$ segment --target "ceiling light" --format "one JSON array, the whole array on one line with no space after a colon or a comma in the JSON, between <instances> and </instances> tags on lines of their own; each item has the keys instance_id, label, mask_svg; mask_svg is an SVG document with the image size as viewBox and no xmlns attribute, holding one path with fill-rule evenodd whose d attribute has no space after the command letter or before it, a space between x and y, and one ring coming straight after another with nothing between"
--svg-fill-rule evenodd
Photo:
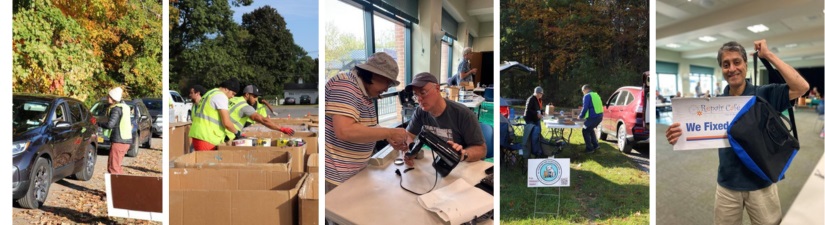
<instances>
[{"instance_id":1,"label":"ceiling light","mask_svg":"<svg viewBox=\"0 0 825 225\"><path fill-rule=\"evenodd\" d=\"M784 46L787 48L793 48L799 46L795 43L791 43L793 44L788 44Z\"/></svg>"},{"instance_id":2,"label":"ceiling light","mask_svg":"<svg viewBox=\"0 0 825 225\"><path fill-rule=\"evenodd\" d=\"M671 44L667 44L666 46L672 48L678 48L682 47L680 45L673 43L669 43Z\"/></svg>"},{"instance_id":3,"label":"ceiling light","mask_svg":"<svg viewBox=\"0 0 825 225\"><path fill-rule=\"evenodd\" d=\"M770 30L769 29L769 28L763 24L757 24L759 25L748 26L747 29L754 33L758 33L766 31Z\"/></svg>"},{"instance_id":4,"label":"ceiling light","mask_svg":"<svg viewBox=\"0 0 825 225\"><path fill-rule=\"evenodd\" d=\"M711 36L702 36L704 37L699 37L699 40L706 42L712 42L716 40L717 40L717 39Z\"/></svg>"}]
</instances>

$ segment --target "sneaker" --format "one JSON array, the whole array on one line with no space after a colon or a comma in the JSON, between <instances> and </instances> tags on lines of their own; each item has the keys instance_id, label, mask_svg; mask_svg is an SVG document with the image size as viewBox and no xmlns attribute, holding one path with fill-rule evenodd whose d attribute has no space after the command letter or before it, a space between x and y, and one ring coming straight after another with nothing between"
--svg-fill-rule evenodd
<instances>
[{"instance_id":1,"label":"sneaker","mask_svg":"<svg viewBox=\"0 0 825 225\"><path fill-rule=\"evenodd\" d=\"M590 150L586 150L585 153L589 153L588 154L596 152L595 151L595 149L588 149Z\"/></svg>"}]
</instances>

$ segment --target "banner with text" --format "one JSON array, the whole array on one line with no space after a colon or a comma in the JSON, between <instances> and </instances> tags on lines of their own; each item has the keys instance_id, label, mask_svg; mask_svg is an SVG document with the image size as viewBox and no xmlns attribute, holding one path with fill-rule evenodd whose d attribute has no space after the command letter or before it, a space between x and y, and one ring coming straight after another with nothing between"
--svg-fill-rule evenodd
<instances>
[{"instance_id":1,"label":"banner with text","mask_svg":"<svg viewBox=\"0 0 825 225\"><path fill-rule=\"evenodd\" d=\"M738 96L734 97L696 98L677 98L672 100L673 123L677 122L681 124L682 135L674 146L674 150L716 149L730 146L727 136L727 130L732 120L752 96Z\"/></svg>"}]
</instances>

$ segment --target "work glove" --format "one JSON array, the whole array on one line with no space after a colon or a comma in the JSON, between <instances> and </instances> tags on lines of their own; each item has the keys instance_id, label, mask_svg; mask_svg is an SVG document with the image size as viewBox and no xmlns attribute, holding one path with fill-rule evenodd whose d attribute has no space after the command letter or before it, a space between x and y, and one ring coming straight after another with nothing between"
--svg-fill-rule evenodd
<instances>
[{"instance_id":1,"label":"work glove","mask_svg":"<svg viewBox=\"0 0 825 225\"><path fill-rule=\"evenodd\" d=\"M294 130L288 127L282 127L278 130L281 132L290 136L294 135Z\"/></svg>"},{"instance_id":2,"label":"work glove","mask_svg":"<svg viewBox=\"0 0 825 225\"><path fill-rule=\"evenodd\" d=\"M235 139L238 139L244 137L239 129L235 134Z\"/></svg>"}]
</instances>

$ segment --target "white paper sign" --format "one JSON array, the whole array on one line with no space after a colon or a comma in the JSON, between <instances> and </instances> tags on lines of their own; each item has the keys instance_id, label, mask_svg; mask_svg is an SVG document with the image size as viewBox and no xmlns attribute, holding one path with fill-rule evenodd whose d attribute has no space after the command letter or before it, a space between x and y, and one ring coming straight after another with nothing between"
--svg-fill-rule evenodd
<instances>
[{"instance_id":1,"label":"white paper sign","mask_svg":"<svg viewBox=\"0 0 825 225\"><path fill-rule=\"evenodd\" d=\"M735 97L695 98L677 98L672 100L673 123L680 123L682 134L676 144L672 147L676 150L718 149L719 148L730 147L729 141L727 137L727 130L732 120L743 107L753 96L737 96Z\"/></svg>"},{"instance_id":2,"label":"white paper sign","mask_svg":"<svg viewBox=\"0 0 825 225\"><path fill-rule=\"evenodd\" d=\"M549 158L545 159L529 159L528 162L527 187L569 187L570 183L569 176L570 178L570 163L569 158Z\"/></svg>"}]
</instances>

